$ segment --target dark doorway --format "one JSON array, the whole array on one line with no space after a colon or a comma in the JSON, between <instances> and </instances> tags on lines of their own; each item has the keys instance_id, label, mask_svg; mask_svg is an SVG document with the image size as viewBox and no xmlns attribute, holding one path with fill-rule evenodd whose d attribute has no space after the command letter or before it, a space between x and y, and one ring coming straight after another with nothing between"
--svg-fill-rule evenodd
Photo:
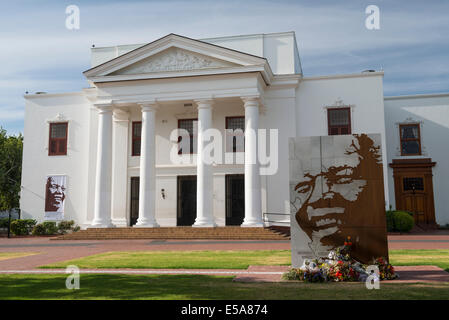
<instances>
[{"instance_id":1,"label":"dark doorway","mask_svg":"<svg viewBox=\"0 0 449 320\"><path fill-rule=\"evenodd\" d=\"M241 225L243 222L245 209L244 192L244 174L233 174L231 175L226 175L226 225Z\"/></svg>"},{"instance_id":2,"label":"dark doorway","mask_svg":"<svg viewBox=\"0 0 449 320\"><path fill-rule=\"evenodd\" d=\"M192 226L195 222L197 206L196 207L197 183L197 176L178 176L177 179L177 226Z\"/></svg>"},{"instance_id":3,"label":"dark doorway","mask_svg":"<svg viewBox=\"0 0 449 320\"><path fill-rule=\"evenodd\" d=\"M419 225L430 225L434 226L436 223L435 219L434 198L432 176L432 168L437 164L428 157L423 159L394 159L390 165L393 169L393 174L395 190L396 209L412 212L415 220L415 223Z\"/></svg>"},{"instance_id":4,"label":"dark doorway","mask_svg":"<svg viewBox=\"0 0 449 320\"><path fill-rule=\"evenodd\" d=\"M140 177L131 177L131 195L130 222L130 226L132 226L136 224L138 219L139 205L139 193Z\"/></svg>"}]
</instances>

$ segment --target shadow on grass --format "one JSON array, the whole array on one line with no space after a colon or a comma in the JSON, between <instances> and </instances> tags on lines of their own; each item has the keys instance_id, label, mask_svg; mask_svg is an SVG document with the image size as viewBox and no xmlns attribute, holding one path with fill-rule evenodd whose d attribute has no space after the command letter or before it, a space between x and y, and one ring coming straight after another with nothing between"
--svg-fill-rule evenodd
<instances>
[{"instance_id":1,"label":"shadow on grass","mask_svg":"<svg viewBox=\"0 0 449 320\"><path fill-rule=\"evenodd\" d=\"M323 284L297 283L240 283L232 282L232 277L199 275L112 275L96 274L80 275L80 290L68 290L65 286L66 275L0 275L0 299L153 299L176 300L231 299L239 300L252 299L256 300L263 299L279 300L294 299L302 300L313 299L447 299L449 292L449 285L397 284L382 284L380 290L367 290L363 283L329 283Z\"/></svg>"}]
</instances>

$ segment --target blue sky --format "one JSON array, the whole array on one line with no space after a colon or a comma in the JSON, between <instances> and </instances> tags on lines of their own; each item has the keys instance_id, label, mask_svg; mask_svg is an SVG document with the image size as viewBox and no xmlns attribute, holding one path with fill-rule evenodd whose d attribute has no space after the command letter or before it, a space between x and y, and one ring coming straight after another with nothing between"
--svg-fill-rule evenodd
<instances>
[{"instance_id":1,"label":"blue sky","mask_svg":"<svg viewBox=\"0 0 449 320\"><path fill-rule=\"evenodd\" d=\"M24 105L23 95L26 91L33 93L37 91L56 92L77 91L88 86L81 72L89 68L91 45L102 46L121 44L148 43L171 32L194 38L202 38L244 34L295 31L305 76L358 72L368 69L385 70L384 95L395 95L443 92L449 91L449 1L383 1L379 0L311 1L243 1L183 0L173 1L63 1L38 0L30 1L9 1L1 0L0 8L0 125L13 135L23 131ZM72 3L80 8L80 30L69 30L65 28L65 8ZM365 28L365 8L372 3L380 8L380 30L369 30Z\"/></svg>"}]
</instances>

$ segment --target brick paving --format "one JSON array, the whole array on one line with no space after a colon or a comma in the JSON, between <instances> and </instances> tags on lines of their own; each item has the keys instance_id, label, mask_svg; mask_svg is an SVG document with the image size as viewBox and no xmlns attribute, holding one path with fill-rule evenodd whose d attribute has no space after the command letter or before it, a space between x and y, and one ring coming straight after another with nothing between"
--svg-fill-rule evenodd
<instances>
[{"instance_id":1,"label":"brick paving","mask_svg":"<svg viewBox=\"0 0 449 320\"><path fill-rule=\"evenodd\" d=\"M40 252L35 255L4 260L0 261L0 273L8 270L23 271L36 270L38 266L110 251L173 251L208 250L290 250L290 241L250 240L240 240L236 241L224 240L93 240L53 241L48 237L25 237L23 238L0 238L0 252ZM194 274L229 274L236 275L235 281L280 281L281 275L289 267L261 266L252 266L246 270L161 270L140 270L148 273L161 272L169 273L173 271ZM449 234L419 234L417 235L388 235L389 249L449 249ZM449 282L449 273L435 266L402 267L396 267L401 278L398 282ZM119 270L115 269L115 272L136 273L136 269L127 269ZM93 270L86 270L86 272L93 272Z\"/></svg>"}]
</instances>

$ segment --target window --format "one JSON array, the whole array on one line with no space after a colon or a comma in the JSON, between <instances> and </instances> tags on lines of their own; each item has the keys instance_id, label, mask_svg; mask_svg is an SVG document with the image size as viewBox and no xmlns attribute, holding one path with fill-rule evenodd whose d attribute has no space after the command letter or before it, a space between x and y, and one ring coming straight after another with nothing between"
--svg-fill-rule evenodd
<instances>
[{"instance_id":1,"label":"window","mask_svg":"<svg viewBox=\"0 0 449 320\"><path fill-rule=\"evenodd\" d=\"M244 152L244 137L245 121L245 117L240 116L238 117L226 117L226 152Z\"/></svg>"},{"instance_id":2,"label":"window","mask_svg":"<svg viewBox=\"0 0 449 320\"><path fill-rule=\"evenodd\" d=\"M419 124L402 124L404 125L399 125L400 137L401 151L401 155L404 156L417 155L421 155L420 129Z\"/></svg>"},{"instance_id":3,"label":"window","mask_svg":"<svg viewBox=\"0 0 449 320\"><path fill-rule=\"evenodd\" d=\"M49 156L58 155L67 155L67 141L68 123L66 122L64 123L50 123L49 142Z\"/></svg>"},{"instance_id":4,"label":"window","mask_svg":"<svg viewBox=\"0 0 449 320\"><path fill-rule=\"evenodd\" d=\"M141 146L141 135L142 123L140 122L132 122L132 156L140 156Z\"/></svg>"},{"instance_id":5,"label":"window","mask_svg":"<svg viewBox=\"0 0 449 320\"><path fill-rule=\"evenodd\" d=\"M414 190L423 191L424 189L424 185L423 178L417 177L405 177L407 178L403 178L403 190L406 191L416 191Z\"/></svg>"},{"instance_id":6,"label":"window","mask_svg":"<svg viewBox=\"0 0 449 320\"><path fill-rule=\"evenodd\" d=\"M328 108L328 135L340 135L351 134L351 125L350 112L350 108Z\"/></svg>"},{"instance_id":7,"label":"window","mask_svg":"<svg viewBox=\"0 0 449 320\"><path fill-rule=\"evenodd\" d=\"M179 136L178 139L179 149L178 154L192 154L197 152L197 138L196 140L197 134L197 119L179 119L178 122L178 129L185 129L188 133L188 137L185 137L188 141L183 141L183 136Z\"/></svg>"}]
</instances>

